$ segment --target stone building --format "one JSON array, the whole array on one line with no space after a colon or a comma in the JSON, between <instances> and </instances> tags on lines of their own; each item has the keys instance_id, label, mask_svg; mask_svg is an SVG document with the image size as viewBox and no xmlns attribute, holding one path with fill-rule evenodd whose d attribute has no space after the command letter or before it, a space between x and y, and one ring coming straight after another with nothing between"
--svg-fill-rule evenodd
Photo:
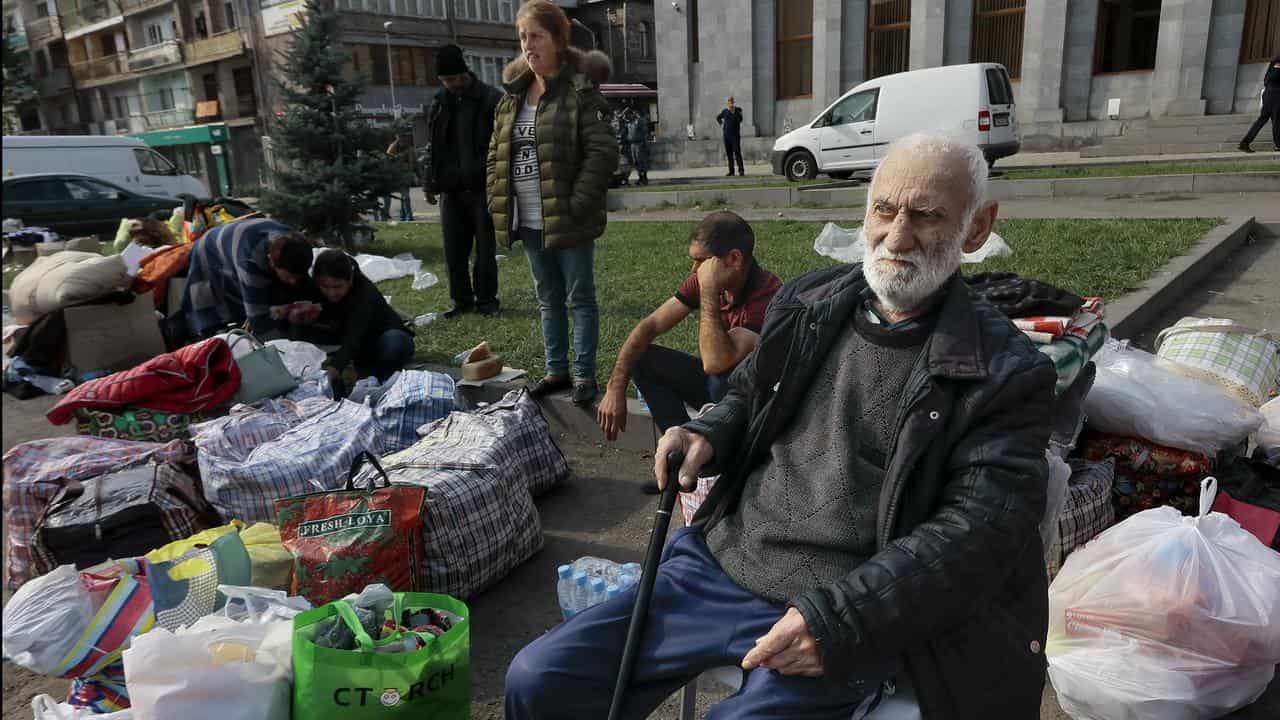
<instances>
[{"instance_id":1,"label":"stone building","mask_svg":"<svg viewBox=\"0 0 1280 720\"><path fill-rule=\"evenodd\" d=\"M613 67L610 83L641 83L652 87L656 86L657 70L655 47L654 0L578 0L574 2L561 2L569 16L587 28L596 47L610 56Z\"/></svg>"},{"instance_id":2,"label":"stone building","mask_svg":"<svg viewBox=\"0 0 1280 720\"><path fill-rule=\"evenodd\" d=\"M1280 0L659 0L655 4L659 101L662 114L660 159L669 164L690 166L716 164L721 151L715 117L730 94L745 111L743 150L750 160L765 161L775 136L806 123L848 89L867 79L906 70L979 61L1003 62L1016 84L1017 116L1025 149L1069 148L1093 143L1149 118L1256 112L1266 60L1280 52Z\"/></svg>"}]
</instances>

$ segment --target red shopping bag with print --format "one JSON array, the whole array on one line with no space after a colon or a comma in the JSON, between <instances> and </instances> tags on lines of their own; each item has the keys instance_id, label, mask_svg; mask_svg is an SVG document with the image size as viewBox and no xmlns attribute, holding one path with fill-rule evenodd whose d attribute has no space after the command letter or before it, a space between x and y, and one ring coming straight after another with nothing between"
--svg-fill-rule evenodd
<instances>
[{"instance_id":1,"label":"red shopping bag with print","mask_svg":"<svg viewBox=\"0 0 1280 720\"><path fill-rule=\"evenodd\" d=\"M426 496L425 488L405 485L392 485L375 456L365 451L352 462L346 489L304 495L275 501L275 509L282 542L294 558L293 594L304 597L318 606L363 590L368 584L383 583L396 592L420 591L423 532L423 506ZM354 488L354 479L365 459L372 464L382 479L382 485L373 475L367 488Z\"/></svg>"}]
</instances>

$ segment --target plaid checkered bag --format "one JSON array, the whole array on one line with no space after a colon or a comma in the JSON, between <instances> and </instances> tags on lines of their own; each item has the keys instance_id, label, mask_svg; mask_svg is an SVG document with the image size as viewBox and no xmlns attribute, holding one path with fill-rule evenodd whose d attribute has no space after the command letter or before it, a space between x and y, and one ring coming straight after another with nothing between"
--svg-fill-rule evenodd
<instances>
[{"instance_id":1,"label":"plaid checkered bag","mask_svg":"<svg viewBox=\"0 0 1280 720\"><path fill-rule=\"evenodd\" d=\"M421 426L449 415L454 409L455 388L453 379L446 374L419 370L404 370L397 373L394 380L375 404L374 414L383 431L384 452L397 452L414 444L418 439L417 429Z\"/></svg>"},{"instance_id":2,"label":"plaid checkered bag","mask_svg":"<svg viewBox=\"0 0 1280 720\"><path fill-rule=\"evenodd\" d=\"M236 424L213 425L216 421L198 426L195 437L200 471L206 497L226 520L274 522L274 500L320 491L334 490L344 486L352 460L363 451L378 453L381 448L381 432L370 407L350 402L313 398L291 405L300 419L296 424L285 411L276 416L247 413L241 416L254 423L256 427L242 427ZM279 433L279 421L291 426ZM260 437L270 437L259 445L252 444Z\"/></svg>"},{"instance_id":3,"label":"plaid checkered bag","mask_svg":"<svg viewBox=\"0 0 1280 720\"><path fill-rule=\"evenodd\" d=\"M1248 404L1258 407L1269 400L1280 386L1280 341L1274 334L1238 324L1228 319L1184 317L1172 326L1161 331L1156 340L1157 357L1174 362L1166 366L1171 370L1217 383Z\"/></svg>"},{"instance_id":4,"label":"plaid checkered bag","mask_svg":"<svg viewBox=\"0 0 1280 720\"><path fill-rule=\"evenodd\" d=\"M19 444L3 456L3 500L6 531L6 562L9 588L14 591L28 580L53 570L58 563L39 545L34 528L50 502L67 483L97 476L123 465L150 458L159 461L178 463L191 462L193 450L190 443L178 440L165 444L137 442L114 439L83 437L67 437L37 440Z\"/></svg>"},{"instance_id":5,"label":"plaid checkered bag","mask_svg":"<svg viewBox=\"0 0 1280 720\"><path fill-rule=\"evenodd\" d=\"M534 498L569 476L569 470L565 458L552 437L547 423L537 402L523 389L511 391L498 402L469 413L457 412L417 430L423 437L417 444L424 449L429 448L433 457L440 461L470 466L506 469L517 477L522 477Z\"/></svg>"},{"instance_id":6,"label":"plaid checkered bag","mask_svg":"<svg viewBox=\"0 0 1280 720\"><path fill-rule=\"evenodd\" d=\"M1111 526L1115 519L1115 511L1112 499L1112 488L1115 477L1115 461L1109 458L1100 462L1072 459L1067 461L1073 471L1068 482L1066 500L1059 514L1059 535L1047 554L1047 570L1050 580L1056 575L1068 555L1076 548L1088 542Z\"/></svg>"},{"instance_id":7,"label":"plaid checkered bag","mask_svg":"<svg viewBox=\"0 0 1280 720\"><path fill-rule=\"evenodd\" d=\"M423 578L425 591L446 594L463 599L471 597L498 581L540 549L543 544L541 522L526 481L513 465L494 465L490 461L476 462L439 452L439 448L424 440L403 451L383 457L382 464L392 483L424 487L428 491L422 513L425 527L423 537ZM366 467L354 480L356 487L372 482L375 470Z\"/></svg>"},{"instance_id":8,"label":"plaid checkered bag","mask_svg":"<svg viewBox=\"0 0 1280 720\"><path fill-rule=\"evenodd\" d=\"M285 399L267 399L251 405L238 404L233 407L228 415L192 425L190 429L198 454L243 462L256 447L274 440L304 420L303 410L296 401ZM305 406L309 408L324 407L327 403L322 399L321 403Z\"/></svg>"}]
</instances>

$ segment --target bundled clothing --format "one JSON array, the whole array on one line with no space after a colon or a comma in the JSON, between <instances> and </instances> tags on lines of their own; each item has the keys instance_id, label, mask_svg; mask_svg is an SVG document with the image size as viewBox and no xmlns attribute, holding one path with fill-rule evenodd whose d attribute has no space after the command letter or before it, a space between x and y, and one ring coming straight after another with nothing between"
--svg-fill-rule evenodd
<instances>
[{"instance_id":1,"label":"bundled clothing","mask_svg":"<svg viewBox=\"0 0 1280 720\"><path fill-rule=\"evenodd\" d=\"M248 323L250 332L259 336L278 330L278 323L270 317L272 289L279 282L271 268L268 258L268 247L274 236L294 231L288 226L269 219L248 219L210 229L191 249L187 283L182 305L190 330L199 338L218 331L230 324Z\"/></svg>"},{"instance_id":2,"label":"bundled clothing","mask_svg":"<svg viewBox=\"0 0 1280 720\"><path fill-rule=\"evenodd\" d=\"M1084 298L1041 281L1023 278L1012 272L985 272L964 277L965 281L974 292L985 299L1009 318L1017 318L1043 315L1052 316L1070 316L1084 305Z\"/></svg>"}]
</instances>

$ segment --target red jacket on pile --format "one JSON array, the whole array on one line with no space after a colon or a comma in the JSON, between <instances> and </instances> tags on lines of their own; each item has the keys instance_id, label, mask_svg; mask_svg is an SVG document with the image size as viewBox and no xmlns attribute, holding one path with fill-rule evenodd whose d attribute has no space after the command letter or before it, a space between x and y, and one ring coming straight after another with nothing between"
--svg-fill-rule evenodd
<instances>
[{"instance_id":1,"label":"red jacket on pile","mask_svg":"<svg viewBox=\"0 0 1280 720\"><path fill-rule=\"evenodd\" d=\"M165 412L190 413L219 406L232 398L241 383L240 371L226 342L218 337L206 340L154 358L132 369L87 382L73 389L46 415L55 426L70 421L75 410L82 408L110 410L132 406Z\"/></svg>"}]
</instances>

